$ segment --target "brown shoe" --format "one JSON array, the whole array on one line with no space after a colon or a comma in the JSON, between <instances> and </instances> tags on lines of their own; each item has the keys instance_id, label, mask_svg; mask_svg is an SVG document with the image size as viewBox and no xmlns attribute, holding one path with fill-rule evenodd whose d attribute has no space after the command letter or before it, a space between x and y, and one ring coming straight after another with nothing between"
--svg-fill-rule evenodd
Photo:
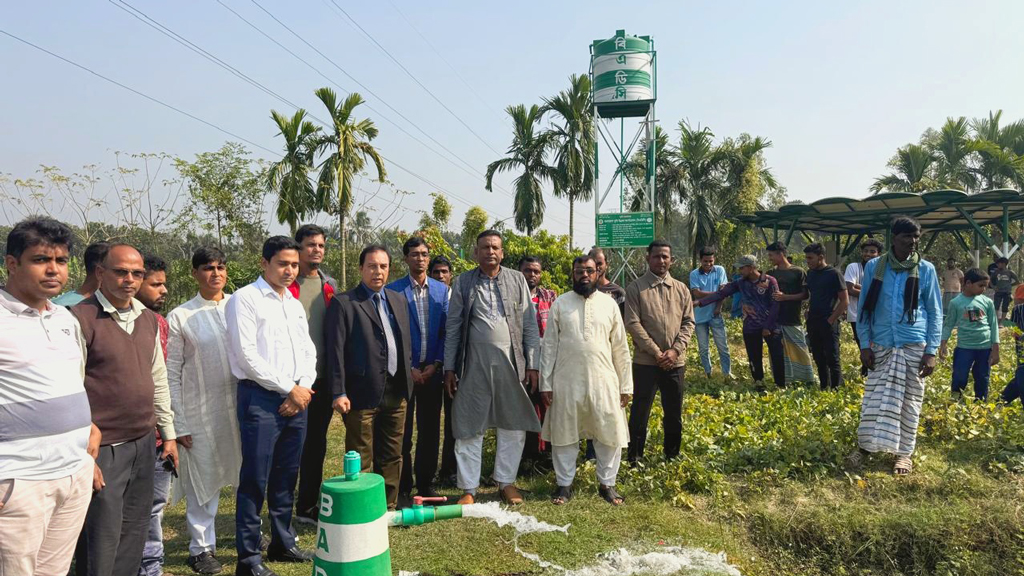
<instances>
[{"instance_id":1,"label":"brown shoe","mask_svg":"<svg viewBox=\"0 0 1024 576\"><path fill-rule=\"evenodd\" d=\"M464 493L457 502L458 505L469 505L475 503L475 498L473 494L468 493Z\"/></svg>"},{"instance_id":2,"label":"brown shoe","mask_svg":"<svg viewBox=\"0 0 1024 576\"><path fill-rule=\"evenodd\" d=\"M502 501L511 506L517 506L523 504L523 499L521 494L515 486L511 484L500 490L500 494Z\"/></svg>"}]
</instances>

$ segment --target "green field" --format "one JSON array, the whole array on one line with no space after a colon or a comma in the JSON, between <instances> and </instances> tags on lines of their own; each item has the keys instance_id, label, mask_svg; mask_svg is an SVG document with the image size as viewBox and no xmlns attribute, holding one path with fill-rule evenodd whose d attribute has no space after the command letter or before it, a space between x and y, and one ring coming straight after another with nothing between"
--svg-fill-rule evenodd
<instances>
[{"instance_id":1,"label":"green field","mask_svg":"<svg viewBox=\"0 0 1024 576\"><path fill-rule=\"evenodd\" d=\"M526 534L517 540L522 550L569 569L592 565L600 554L622 548L641 553L667 546L697 547L724 554L745 575L985 575L1024 574L1024 416L1018 403L1011 407L949 398L949 360L929 380L914 473L905 479L891 476L891 459L872 458L859 476L845 473L841 461L853 446L862 384L848 327L844 327L845 388L834 393L799 387L760 394L752 390L736 322L729 324L735 374L746 376L732 385L717 377L703 379L695 349L690 351L690 375L684 409L683 455L668 464L661 457L660 413L655 410L645 466L620 472L620 489L627 498L626 505L616 510L597 497L592 466L583 464L577 477L577 496L565 507L548 504L554 475L543 471L527 475L521 483L528 501L519 511L556 525L571 523L568 533ZM546 571L514 550L513 531L478 519L464 519L390 531L394 569L441 575L539 574ZM183 502L166 510L167 572L180 575L189 574ZM230 574L234 565L233 494L224 492L218 523L219 557ZM994 370L990 398L996 398L1013 372L1012 342L1003 345L1003 363ZM336 418L326 470L332 475L341 471L343 428ZM310 575L310 565L270 565L283 576ZM313 548L313 529L300 527L300 545ZM482 491L484 501L495 498L493 488Z\"/></svg>"}]
</instances>

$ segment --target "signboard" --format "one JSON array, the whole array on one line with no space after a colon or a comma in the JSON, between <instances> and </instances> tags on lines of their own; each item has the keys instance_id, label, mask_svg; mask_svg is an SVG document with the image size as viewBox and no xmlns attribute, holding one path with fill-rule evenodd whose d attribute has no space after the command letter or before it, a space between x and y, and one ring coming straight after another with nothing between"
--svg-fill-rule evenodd
<instances>
[{"instance_id":1,"label":"signboard","mask_svg":"<svg viewBox=\"0 0 1024 576\"><path fill-rule=\"evenodd\" d=\"M612 213L596 214L596 245L602 247L631 248L646 247L654 240L655 233L654 216L653 212L632 212L628 213Z\"/></svg>"}]
</instances>

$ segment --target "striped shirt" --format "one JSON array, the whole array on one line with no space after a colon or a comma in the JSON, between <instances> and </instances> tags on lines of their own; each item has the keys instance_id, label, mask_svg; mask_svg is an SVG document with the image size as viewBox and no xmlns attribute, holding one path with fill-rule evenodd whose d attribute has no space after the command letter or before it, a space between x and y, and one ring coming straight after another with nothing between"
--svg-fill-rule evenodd
<instances>
[{"instance_id":1,"label":"striped shirt","mask_svg":"<svg viewBox=\"0 0 1024 576\"><path fill-rule=\"evenodd\" d=\"M421 286L410 276L410 287L417 313L417 320L419 328L420 338L419 365L425 362L427 354L429 311L430 298L429 297L429 282L426 278Z\"/></svg>"},{"instance_id":2,"label":"striped shirt","mask_svg":"<svg viewBox=\"0 0 1024 576\"><path fill-rule=\"evenodd\" d=\"M91 460L86 451L91 427L91 412L84 384L84 359L78 337L79 331L77 320L67 309L49 302L44 312L29 307L5 291L0 290L0 479L51 480L70 476Z\"/></svg>"}]
</instances>

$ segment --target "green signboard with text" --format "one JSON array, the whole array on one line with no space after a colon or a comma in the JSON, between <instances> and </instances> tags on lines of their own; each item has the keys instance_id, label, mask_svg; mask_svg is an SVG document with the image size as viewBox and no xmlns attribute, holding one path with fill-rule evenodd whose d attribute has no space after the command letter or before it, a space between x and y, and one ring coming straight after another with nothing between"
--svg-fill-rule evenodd
<instances>
[{"instance_id":1,"label":"green signboard with text","mask_svg":"<svg viewBox=\"0 0 1024 576\"><path fill-rule=\"evenodd\" d=\"M602 247L631 248L646 247L654 240L655 230L653 212L631 212L627 213L612 213L596 214L596 245Z\"/></svg>"}]
</instances>

